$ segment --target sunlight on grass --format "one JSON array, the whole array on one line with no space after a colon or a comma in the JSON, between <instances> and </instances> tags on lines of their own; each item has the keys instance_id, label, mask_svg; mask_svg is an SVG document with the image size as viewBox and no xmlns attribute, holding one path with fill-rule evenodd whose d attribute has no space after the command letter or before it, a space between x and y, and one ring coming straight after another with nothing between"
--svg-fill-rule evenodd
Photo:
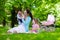
<instances>
[{"instance_id":1,"label":"sunlight on grass","mask_svg":"<svg viewBox=\"0 0 60 40\"><path fill-rule=\"evenodd\" d=\"M51 33L51 35L56 35L54 36L60 35L60 33Z\"/></svg>"},{"instance_id":2,"label":"sunlight on grass","mask_svg":"<svg viewBox=\"0 0 60 40\"><path fill-rule=\"evenodd\" d=\"M6 35L6 33L2 33L1 35Z\"/></svg>"},{"instance_id":3,"label":"sunlight on grass","mask_svg":"<svg viewBox=\"0 0 60 40\"><path fill-rule=\"evenodd\" d=\"M60 37L57 39L60 40Z\"/></svg>"},{"instance_id":4,"label":"sunlight on grass","mask_svg":"<svg viewBox=\"0 0 60 40\"><path fill-rule=\"evenodd\" d=\"M8 40L10 40L10 38L5 39Z\"/></svg>"}]
</instances>

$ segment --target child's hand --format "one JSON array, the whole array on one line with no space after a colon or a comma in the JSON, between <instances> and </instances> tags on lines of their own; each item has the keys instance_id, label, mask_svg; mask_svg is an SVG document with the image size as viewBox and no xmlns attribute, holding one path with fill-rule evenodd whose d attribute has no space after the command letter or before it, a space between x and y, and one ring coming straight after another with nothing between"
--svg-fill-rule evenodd
<instances>
[{"instance_id":1,"label":"child's hand","mask_svg":"<svg viewBox=\"0 0 60 40\"><path fill-rule=\"evenodd\" d=\"M24 19L24 15L22 15L23 20Z\"/></svg>"}]
</instances>

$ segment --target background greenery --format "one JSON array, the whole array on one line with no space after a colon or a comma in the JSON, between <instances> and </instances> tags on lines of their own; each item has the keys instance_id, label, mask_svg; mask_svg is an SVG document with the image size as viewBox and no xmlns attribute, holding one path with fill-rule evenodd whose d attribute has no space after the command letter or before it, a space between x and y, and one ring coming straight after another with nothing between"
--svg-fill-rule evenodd
<instances>
[{"instance_id":1,"label":"background greenery","mask_svg":"<svg viewBox=\"0 0 60 40\"><path fill-rule=\"evenodd\" d=\"M14 6L16 8L22 8L22 10L26 9L26 7L29 7L32 13L35 18L39 18L41 21L46 20L47 16L48 13L51 12L56 16L56 26L58 26L59 28L60 24L60 1L58 0L1 0L0 3L0 22L1 24L5 16L5 20L9 23L11 22L11 17L10 19L11 15L11 10L13 9L12 6Z\"/></svg>"}]
</instances>

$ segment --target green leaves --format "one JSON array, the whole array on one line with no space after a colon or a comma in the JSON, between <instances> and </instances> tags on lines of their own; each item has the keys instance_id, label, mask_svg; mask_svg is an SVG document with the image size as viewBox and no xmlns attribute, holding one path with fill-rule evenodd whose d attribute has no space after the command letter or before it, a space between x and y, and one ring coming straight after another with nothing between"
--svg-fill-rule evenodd
<instances>
[{"instance_id":1,"label":"green leaves","mask_svg":"<svg viewBox=\"0 0 60 40\"><path fill-rule=\"evenodd\" d=\"M10 13L11 9L12 11L12 6L15 6L17 8L23 8L21 9L25 10L27 6L28 7L30 8L33 15L33 17L38 18L41 20L46 20L47 16L48 13L51 12L56 16L58 16L60 12L60 0L0 0L0 16L1 18L0 19L4 19L2 18L6 16L5 10L6 11L7 9L7 13ZM55 19L58 19L59 22L60 16ZM60 25L59 23L56 24L59 24ZM1 15L2 15L2 16L1 17Z\"/></svg>"},{"instance_id":2,"label":"green leaves","mask_svg":"<svg viewBox=\"0 0 60 40\"><path fill-rule=\"evenodd\" d=\"M5 4L6 0L0 0L0 22L4 19L2 18L6 16L5 11Z\"/></svg>"}]
</instances>

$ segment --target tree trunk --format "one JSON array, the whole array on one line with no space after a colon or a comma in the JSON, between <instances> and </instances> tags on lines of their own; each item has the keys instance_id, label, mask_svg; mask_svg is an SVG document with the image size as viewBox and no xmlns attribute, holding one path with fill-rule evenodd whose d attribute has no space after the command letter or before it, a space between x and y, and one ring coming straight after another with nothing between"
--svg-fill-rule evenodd
<instances>
[{"instance_id":1,"label":"tree trunk","mask_svg":"<svg viewBox=\"0 0 60 40\"><path fill-rule=\"evenodd\" d=\"M3 23L3 27L7 26L6 25L6 20L4 16L3 22L1 23Z\"/></svg>"},{"instance_id":2,"label":"tree trunk","mask_svg":"<svg viewBox=\"0 0 60 40\"><path fill-rule=\"evenodd\" d=\"M11 27L13 28L15 26L17 19L16 17L17 13L15 12L16 10L14 6L13 9L11 12Z\"/></svg>"}]
</instances>

